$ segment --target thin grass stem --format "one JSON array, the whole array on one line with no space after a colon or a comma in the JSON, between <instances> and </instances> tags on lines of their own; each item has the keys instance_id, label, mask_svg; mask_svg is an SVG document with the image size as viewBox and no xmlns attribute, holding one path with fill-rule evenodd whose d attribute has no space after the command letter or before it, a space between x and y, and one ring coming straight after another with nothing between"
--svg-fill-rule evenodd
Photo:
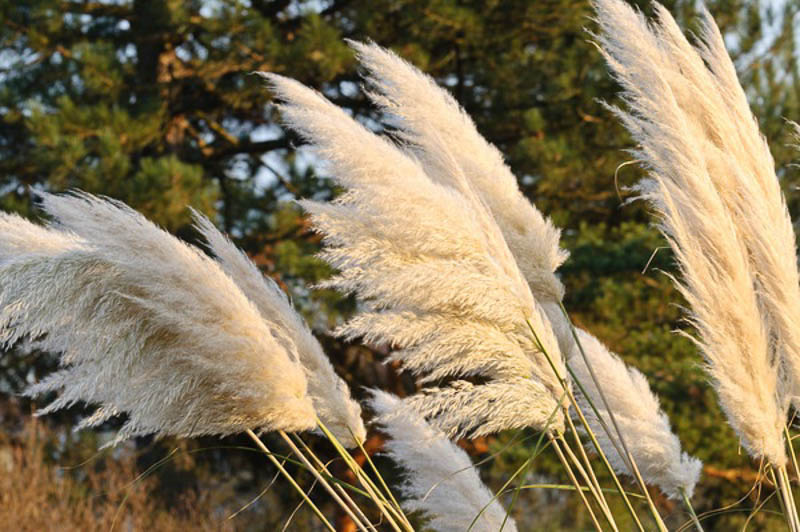
<instances>
[{"instance_id":1,"label":"thin grass stem","mask_svg":"<svg viewBox=\"0 0 800 532\"><path fill-rule=\"evenodd\" d=\"M777 477L780 483L780 488L789 517L791 521L791 527L793 532L797 532L800 531L800 519L798 519L798 515L793 495L791 490L791 486L787 471L785 466L781 466L777 468Z\"/></svg>"},{"instance_id":2,"label":"thin grass stem","mask_svg":"<svg viewBox=\"0 0 800 532\"><path fill-rule=\"evenodd\" d=\"M769 472L773 480L781 509L788 526L791 532L798 532L799 528L796 519L791 507L793 503L792 497L787 485L782 471L783 467L770 466Z\"/></svg>"},{"instance_id":3,"label":"thin grass stem","mask_svg":"<svg viewBox=\"0 0 800 532\"><path fill-rule=\"evenodd\" d=\"M273 454L256 434L251 429L247 429L245 432L254 442L267 456L278 469L301 496L318 517L326 528L331 532L336 532L335 529L324 515L308 496L302 488L298 485L294 479L283 466L273 455Z\"/></svg>"},{"instance_id":4,"label":"thin grass stem","mask_svg":"<svg viewBox=\"0 0 800 532\"><path fill-rule=\"evenodd\" d=\"M637 465L631 454L629 453L628 457L634 473L635 477L640 485L645 496L649 507L658 527L661 532L668 532L668 530L656 507Z\"/></svg>"},{"instance_id":5,"label":"thin grass stem","mask_svg":"<svg viewBox=\"0 0 800 532\"><path fill-rule=\"evenodd\" d=\"M354 438L357 442L360 449L370 467L378 479L384 490L391 500L393 504L399 512L399 517L408 528L413 528L404 513L399 503L396 499L372 460L369 454L358 439Z\"/></svg>"},{"instance_id":6,"label":"thin grass stem","mask_svg":"<svg viewBox=\"0 0 800 532\"><path fill-rule=\"evenodd\" d=\"M500 531L498 532L503 532L513 509L516 503L521 492L521 486L519 485L515 487L513 493L512 500L507 509L506 510L504 518L501 524ZM526 462L526 465L523 469L523 475L527 470L527 466L528 462Z\"/></svg>"},{"instance_id":7,"label":"thin grass stem","mask_svg":"<svg viewBox=\"0 0 800 532\"><path fill-rule=\"evenodd\" d=\"M590 503L586 497L581 486L567 460L560 448L556 437L548 433L552 446L568 475L571 481L574 485L588 512L595 527L598 532L602 532L602 528L599 523Z\"/></svg>"},{"instance_id":8,"label":"thin grass stem","mask_svg":"<svg viewBox=\"0 0 800 532\"><path fill-rule=\"evenodd\" d=\"M703 528L693 507L688 496L683 488L679 489L683 501L692 520L698 532L704 532Z\"/></svg>"},{"instance_id":9,"label":"thin grass stem","mask_svg":"<svg viewBox=\"0 0 800 532\"><path fill-rule=\"evenodd\" d=\"M592 466L576 428L568 411L567 410L565 417L577 446L581 458L585 465L586 470L593 484L600 495L601 499L606 511L610 512L610 508L603 494L602 489L593 470Z\"/></svg>"},{"instance_id":10,"label":"thin grass stem","mask_svg":"<svg viewBox=\"0 0 800 532\"><path fill-rule=\"evenodd\" d=\"M790 456L795 472L796 476L800 479L800 467L798 467L798 463L795 451L793 445L793 440L789 431L788 425L784 426L784 431L786 439L790 452Z\"/></svg>"},{"instance_id":11,"label":"thin grass stem","mask_svg":"<svg viewBox=\"0 0 800 532\"><path fill-rule=\"evenodd\" d=\"M334 500L347 514L353 521L358 528L364 532L368 531L361 521L333 488L327 480L320 474L318 470L307 458L300 450L286 433L284 430L278 431L280 435L294 453L306 466L323 487L331 496Z\"/></svg>"},{"instance_id":12,"label":"thin grass stem","mask_svg":"<svg viewBox=\"0 0 800 532\"><path fill-rule=\"evenodd\" d=\"M660 531L667 532L667 528L650 495L633 457L628 448L613 411L610 406L592 366L588 359L572 322L562 302L559 302L559 306L570 328L571 333L577 345L582 358L587 367L589 373L612 423L624 453L617 448L618 453L626 462L632 473L638 482L643 493L646 497L650 511ZM568 370L597 415L598 420L609 435L610 442L616 446L614 439L600 414L583 388L567 365Z\"/></svg>"},{"instance_id":13,"label":"thin grass stem","mask_svg":"<svg viewBox=\"0 0 800 532\"><path fill-rule=\"evenodd\" d=\"M640 532L645 532L644 528L618 477L602 449L588 422L582 412L572 392L565 379L559 378L560 382L564 390L577 414L593 445L612 478L618 492L624 500L626 507L634 520ZM554 371L558 375L549 353L543 347L535 331L529 321L526 320L529 328L542 351ZM570 373L574 381L586 396L585 390L567 364L567 369ZM599 420L603 422L598 410L593 403L589 400L589 404L594 410Z\"/></svg>"},{"instance_id":14,"label":"thin grass stem","mask_svg":"<svg viewBox=\"0 0 800 532\"><path fill-rule=\"evenodd\" d=\"M320 420L317 420L318 426L323 432L346 463L364 489L369 493L370 497L376 504L381 512L395 532L401 532L401 529L392 514L402 522L407 531L413 532L413 528L409 525L404 524L407 522L401 509L395 509L380 493L376 486L350 454Z\"/></svg>"},{"instance_id":15,"label":"thin grass stem","mask_svg":"<svg viewBox=\"0 0 800 532\"><path fill-rule=\"evenodd\" d=\"M626 446L612 410L600 385L593 368L586 355L575 328L562 302L559 305L563 315L569 325L571 334L577 345L582 358L587 367L591 378L597 390L613 424L622 449L618 445L606 423L583 386L578 380L568 366L568 370L584 396L592 407L597 417L598 421L607 433L610 441L615 447L620 457L625 461L633 476L633 468L628 459L629 454ZM641 486L644 491L645 486Z\"/></svg>"},{"instance_id":16,"label":"thin grass stem","mask_svg":"<svg viewBox=\"0 0 800 532\"><path fill-rule=\"evenodd\" d=\"M317 466L334 480L334 486L339 492L343 498L359 516L363 523L365 523L367 527L376 532L375 526L363 512L360 507L352 498L349 494L332 475L325 464L320 460L300 437L296 436L295 438L300 445L302 446L306 453ZM364 491L358 490L358 492L367 495Z\"/></svg>"},{"instance_id":17,"label":"thin grass stem","mask_svg":"<svg viewBox=\"0 0 800 532\"><path fill-rule=\"evenodd\" d=\"M542 445L545 440L545 436L550 434L547 429L555 416L559 411L558 407L551 412L544 431L540 434L533 452L520 467L516 470L491 499L480 511L473 519L466 532L471 532L480 517L486 510L506 489L516 477L526 470L529 465L550 445L552 440L549 437L547 442L544 446Z\"/></svg>"},{"instance_id":18,"label":"thin grass stem","mask_svg":"<svg viewBox=\"0 0 800 532\"><path fill-rule=\"evenodd\" d=\"M785 503L783 490L782 489L782 482L779 482L778 477L776 476L774 468L770 467L769 472L774 485L782 515L786 521L790 531L795 532Z\"/></svg>"},{"instance_id":19,"label":"thin grass stem","mask_svg":"<svg viewBox=\"0 0 800 532\"><path fill-rule=\"evenodd\" d=\"M589 492L591 493L613 530L618 532L618 528L613 516L601 492L596 489L584 468L582 466L578 458L572 450L563 435L559 435L558 439L567 457L571 460L578 472L584 480L589 488Z\"/></svg>"},{"instance_id":20,"label":"thin grass stem","mask_svg":"<svg viewBox=\"0 0 800 532\"><path fill-rule=\"evenodd\" d=\"M530 489L558 489L566 491L577 491L574 485L561 484L543 483L541 484L528 484L522 485L515 489L525 490ZM609 494L617 494L617 490L614 488L602 488L602 491ZM643 499L645 497L637 493L629 493L630 498L631 497ZM582 487L582 491L589 491L589 487ZM506 493L512 490L506 490L502 493Z\"/></svg>"}]
</instances>

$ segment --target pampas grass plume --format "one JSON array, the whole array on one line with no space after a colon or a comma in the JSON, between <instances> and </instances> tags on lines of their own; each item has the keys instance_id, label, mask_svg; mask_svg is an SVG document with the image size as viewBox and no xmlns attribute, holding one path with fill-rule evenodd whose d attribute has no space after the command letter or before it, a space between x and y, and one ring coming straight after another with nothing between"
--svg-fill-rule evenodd
<instances>
[{"instance_id":1,"label":"pampas grass plume","mask_svg":"<svg viewBox=\"0 0 800 532\"><path fill-rule=\"evenodd\" d=\"M789 251L794 262L794 243L790 244L782 202L770 167L771 161L746 106L715 25L707 14L698 52L686 43L674 20L662 6L655 4L659 19L653 26L621 0L596 0L596 17L602 31L596 38L610 66L623 87L631 112L613 109L639 144L633 155L650 170L650 177L638 186L641 196L649 201L661 219L660 226L676 255L683 279L677 286L690 305L690 320L699 333L698 344L706 360L707 369L727 418L750 454L779 466L786 461L782 432L786 419L788 403L780 356L775 356L770 336L779 336L787 349L792 349L792 335L784 331L781 321L794 315L793 310L779 318L774 316L780 297L764 289L772 282L763 277L772 275L789 284L780 288L793 294L798 285L793 272L778 273L772 267L785 268ZM755 243L754 220L746 220L747 210L776 232ZM783 249L774 257L767 248L774 245ZM756 284L764 291L764 299L757 297ZM770 319L765 319L761 309L769 310ZM775 206L777 213L764 212Z\"/></svg>"},{"instance_id":2,"label":"pampas grass plume","mask_svg":"<svg viewBox=\"0 0 800 532\"><path fill-rule=\"evenodd\" d=\"M291 304L286 296L273 280L263 275L255 264L224 235L218 231L214 224L200 213L193 211L196 226L203 236L222 268L253 303L266 321L274 324L283 336L282 340L288 349L300 360L308 379L308 394L311 398L316 412L322 422L338 440L348 447L354 447L366 440L366 430L363 423L359 404L351 398L347 384L337 375L319 343Z\"/></svg>"},{"instance_id":3,"label":"pampas grass plume","mask_svg":"<svg viewBox=\"0 0 800 532\"><path fill-rule=\"evenodd\" d=\"M33 338L43 350L60 354L60 369L29 388L26 394L37 397L55 391L60 395L38 413L44 414L81 402L99 407L81 426L94 426L117 414L128 416L115 441L150 433L185 437L234 434L249 429L298 431L316 427L314 407L308 395L305 372L280 324L266 320L214 260L153 225L126 205L81 193L62 196L43 195L44 210L57 220L52 228L39 227L12 215L2 215L0 225L0 336L7 347L24 337Z\"/></svg>"},{"instance_id":4,"label":"pampas grass plume","mask_svg":"<svg viewBox=\"0 0 800 532\"><path fill-rule=\"evenodd\" d=\"M597 338L582 330L577 330L579 341L589 363L601 380L600 384L625 442L646 483L658 486L669 498L678 499L682 497L681 490L691 499L702 468L701 462L682 451L680 441L671 430L668 418L662 410L644 375L634 368L628 366L616 355L610 352ZM588 368L576 345L568 361L576 379L583 384L586 395L578 394L578 402L605 455L618 474L633 475L616 449L623 448L616 433L612 428L610 436L604 429L590 404L594 404L607 427L613 426L607 409L590 377Z\"/></svg>"},{"instance_id":5,"label":"pampas grass plume","mask_svg":"<svg viewBox=\"0 0 800 532\"><path fill-rule=\"evenodd\" d=\"M537 301L560 301L563 296L563 286L553 272L567 259L568 253L559 247L560 231L547 219L521 193L516 178L504 162L502 154L479 133L474 123L453 97L430 77L392 52L373 43L369 44L350 41L350 45L357 51L358 60L368 73L366 80L370 98L389 114L401 137L419 159L431 177L447 184L452 178L452 174L436 167L437 151L441 143L447 146L456 162L494 216Z\"/></svg>"},{"instance_id":6,"label":"pampas grass plume","mask_svg":"<svg viewBox=\"0 0 800 532\"><path fill-rule=\"evenodd\" d=\"M413 403L429 416L429 421L453 437L471 434L481 426L503 428L497 419L513 420L516 425L558 429L563 419L558 412L562 390L559 378L566 374L558 345L549 322L517 266L494 219L464 175L452 153L437 139L437 167L451 176L447 184L431 178L418 160L391 142L372 133L319 94L294 81L272 74L263 74L282 103L280 107L285 122L312 143L346 193L332 203L302 202L327 245L322 257L341 273L323 285L360 296L364 310L336 332L346 338L363 337L364 341L396 348L390 359L402 361L404 369L414 372L423 384L444 379L456 379L444 387L427 389L425 395L416 398ZM509 396L491 394L524 381L527 396L524 403L500 400ZM526 319L531 324L560 375L556 375L532 337ZM480 375L497 387L473 386L462 378Z\"/></svg>"},{"instance_id":7,"label":"pampas grass plume","mask_svg":"<svg viewBox=\"0 0 800 532\"><path fill-rule=\"evenodd\" d=\"M463 532L469 529L474 519L480 514L471 530L478 532L496 532L500 530L507 514L481 480L466 453L448 439L446 435L432 427L398 398L383 392L374 390L370 405L378 416L376 420L389 437L384 447L388 455L405 470L406 478L400 489L404 499L402 505L408 512L420 512L428 519L427 527L438 532ZM509 517L502 530L516 532L516 523Z\"/></svg>"}]
</instances>

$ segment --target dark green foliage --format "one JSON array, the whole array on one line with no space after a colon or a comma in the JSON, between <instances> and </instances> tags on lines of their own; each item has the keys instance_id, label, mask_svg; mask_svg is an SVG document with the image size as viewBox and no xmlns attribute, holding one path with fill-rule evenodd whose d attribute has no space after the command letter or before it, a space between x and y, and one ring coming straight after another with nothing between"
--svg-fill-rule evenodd
<instances>
[{"instance_id":1,"label":"dark green foliage","mask_svg":"<svg viewBox=\"0 0 800 532\"><path fill-rule=\"evenodd\" d=\"M616 103L616 87L583 27L592 27L590 7L585 0L395 1L199 0L129 0L113 1L32 0L0 3L0 208L32 215L28 188L59 190L78 188L123 200L169 230L191 240L187 204L212 215L267 273L285 283L302 312L321 330L335 326L353 310L353 301L328 291L311 291L308 287L331 273L314 255L320 244L297 207L285 201L300 197L329 197L336 192L295 138L280 128L268 94L254 70L278 71L315 87L377 128L378 118L358 89L354 59L342 38L372 39L399 52L448 87L476 121L481 132L502 149L529 197L564 230L563 243L573 254L560 272L567 288L566 305L576 322L594 333L649 377L686 448L718 470L752 471L720 414L692 342L672 331L688 329L681 319L681 300L663 271L674 272L673 258L640 203L626 204L629 186L642 176L636 165L622 166L631 141L598 100ZM715 0L708 5L726 34L761 125L771 145L793 215L800 209L796 156L784 118L800 119L800 64L797 46L797 2ZM410 381L379 364L383 354L322 338L327 350L359 395L361 385L410 391ZM0 359L3 400L47 368L46 358L11 352ZM706 476L698 496L698 512L733 502L748 490L747 482L730 483ZM204 469L219 474L248 463L255 472L264 469L261 459L215 451L196 455L197 475ZM520 464L531 445L525 444L489 469L494 487ZM534 489L517 508L522 531L543 524L536 519ZM694 1L666 2L685 27L693 27ZM559 475L547 452L528 473ZM715 522L721 531L742 523L743 517L724 517ZM235 488L252 491L265 477L258 475Z\"/></svg>"}]
</instances>

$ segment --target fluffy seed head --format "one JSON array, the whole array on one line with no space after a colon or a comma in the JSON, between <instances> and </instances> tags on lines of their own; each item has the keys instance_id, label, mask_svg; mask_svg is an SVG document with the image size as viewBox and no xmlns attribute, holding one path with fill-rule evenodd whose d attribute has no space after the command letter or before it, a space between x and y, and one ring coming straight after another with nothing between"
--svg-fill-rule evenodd
<instances>
[{"instance_id":1,"label":"fluffy seed head","mask_svg":"<svg viewBox=\"0 0 800 532\"><path fill-rule=\"evenodd\" d=\"M404 497L403 506L408 512L420 512L428 518L427 527L438 532L462 532L469 529L474 519L481 514L470 530L485 532L498 532L506 519L506 513L481 480L468 455L448 439L446 435L427 424L424 419L393 395L374 390L370 405L378 416L377 423L381 425L390 438L385 445L386 453L406 471L406 479L400 488ZM509 517L503 529L516 532L516 523Z\"/></svg>"},{"instance_id":2,"label":"fluffy seed head","mask_svg":"<svg viewBox=\"0 0 800 532\"><path fill-rule=\"evenodd\" d=\"M206 240L209 248L225 272L254 304L264 319L279 328L285 335L286 346L300 361L305 371L308 382L308 394L312 400L318 417L340 442L353 448L366 439L366 431L361 416L361 409L358 403L351 398L348 386L335 372L327 356L301 317L296 313L287 297L272 279L263 275L255 264L224 235L218 231L214 224L200 213L193 211L196 226Z\"/></svg>"},{"instance_id":3,"label":"fluffy seed head","mask_svg":"<svg viewBox=\"0 0 800 532\"><path fill-rule=\"evenodd\" d=\"M559 301L563 296L563 286L553 272L567 259L568 253L559 247L560 231L547 219L522 195L515 177L503 160L502 154L479 133L472 120L449 93L437 85L434 80L390 51L373 44L349 42L357 52L359 61L367 70L366 82L371 90L368 94L373 101L389 114L398 130L398 134L408 145L431 178L446 184L452 184L453 174L447 169L437 165L439 145L444 144L451 153L453 158L489 209L500 227L504 237L537 301Z\"/></svg>"},{"instance_id":4,"label":"fluffy seed head","mask_svg":"<svg viewBox=\"0 0 800 532\"><path fill-rule=\"evenodd\" d=\"M208 434L227 435L250 429L299 431L315 427L314 407L306 392L306 375L281 325L264 319L215 261L161 230L124 205L83 194L67 196L44 195L44 209L58 224L49 228L38 227L17 217L3 215L0 239L0 340L7 346L24 337L35 338L42 349L60 354L60 369L26 390L32 397L58 390L60 396L38 413L47 413L81 402L99 407L81 426L94 426L119 413L128 417L116 440L149 433L189 437ZM28 245L20 241L19 234L31 235Z\"/></svg>"},{"instance_id":5,"label":"fluffy seed head","mask_svg":"<svg viewBox=\"0 0 800 532\"><path fill-rule=\"evenodd\" d=\"M346 338L358 337L398 349L392 356L424 381L446 378L456 379L451 385L430 390L416 404L451 404L429 420L449 434L471 433L469 413L480 408L476 405L465 408L465 402L479 395L461 393L468 385L462 378L477 376L499 383L525 382L530 394L523 409L519 404L493 403L493 414L522 424L542 428L558 428L563 418L549 415L558 409L561 385L531 333L528 324L536 331L541 345L549 353L560 376L564 375L563 361L550 324L518 268L497 224L445 144L439 142L435 152L437 168L451 175L447 183L431 178L418 160L389 141L372 133L318 94L296 82L275 75L264 74L283 103L281 110L286 122L314 145L338 182L349 191L332 203L303 202L327 247L322 256L341 273L324 285L360 296L364 311L337 331ZM526 408L532 401L541 407Z\"/></svg>"},{"instance_id":6,"label":"fluffy seed head","mask_svg":"<svg viewBox=\"0 0 800 532\"><path fill-rule=\"evenodd\" d=\"M656 485L670 498L681 499L681 491L691 498L702 468L702 463L681 450L680 441L671 430L668 418L660 408L658 399L652 392L644 375L634 368L628 366L594 337L583 330L578 330L578 337L587 360L600 380L600 384L625 442L646 483ZM587 395L578 394L579 405L616 473L632 475L617 449L623 450L608 412L592 379L585 361L576 344L567 361ZM611 437L604 429L589 403L594 404L605 423L611 430Z\"/></svg>"},{"instance_id":7,"label":"fluffy seed head","mask_svg":"<svg viewBox=\"0 0 800 532\"><path fill-rule=\"evenodd\" d=\"M648 199L661 220L660 228L671 244L680 265L682 281L677 285L691 307L690 319L699 333L698 343L727 418L750 453L778 465L786 461L782 431L786 419L788 390L783 374L781 355L769 339L779 335L786 349L794 342L781 323L786 316L794 321L794 310L779 318L775 314L783 298L764 289L776 279L780 279L781 289L793 294L798 284L786 262L794 262L794 246L769 154L756 128L717 29L706 13L700 43L695 50L686 41L669 13L657 3L658 21L650 27L644 17L620 0L597 0L595 6L602 34L596 37L608 63L625 90L624 98L631 110L612 109L640 145L633 153L650 170L650 177L638 186L643 198ZM769 234L757 236L756 224L767 223ZM756 286L765 296L757 296Z\"/></svg>"}]
</instances>

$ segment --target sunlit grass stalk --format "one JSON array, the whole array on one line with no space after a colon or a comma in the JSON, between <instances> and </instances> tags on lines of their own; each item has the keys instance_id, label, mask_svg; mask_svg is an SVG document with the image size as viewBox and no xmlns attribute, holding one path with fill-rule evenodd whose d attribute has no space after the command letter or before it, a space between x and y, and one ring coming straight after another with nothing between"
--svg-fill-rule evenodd
<instances>
[{"instance_id":1,"label":"sunlit grass stalk","mask_svg":"<svg viewBox=\"0 0 800 532\"><path fill-rule=\"evenodd\" d=\"M334 482L334 487L357 514L362 521L370 530L376 530L375 526L363 512L360 506L352 499L347 490L342 487L341 482ZM335 478L328 469L327 465L325 465L299 436L294 435L296 440L302 447L306 453L321 471L328 475L335 480ZM352 486L348 483L344 483L349 487L356 490L364 496L368 496L368 494Z\"/></svg>"},{"instance_id":2,"label":"sunlit grass stalk","mask_svg":"<svg viewBox=\"0 0 800 532\"><path fill-rule=\"evenodd\" d=\"M358 446L364 456L366 461L378 479L385 492L389 497L394 507L398 509L400 515L399 516L406 526L413 528L404 513L399 503L395 497L392 491L388 486L372 460L369 454L361 442L358 442Z\"/></svg>"},{"instance_id":3,"label":"sunlit grass stalk","mask_svg":"<svg viewBox=\"0 0 800 532\"><path fill-rule=\"evenodd\" d=\"M791 485L791 481L787 469L783 466L782 471L786 487L787 497L789 500L789 504L796 527L800 530L800 519L798 516L798 512L796 503L793 494Z\"/></svg>"},{"instance_id":4,"label":"sunlit grass stalk","mask_svg":"<svg viewBox=\"0 0 800 532\"><path fill-rule=\"evenodd\" d=\"M538 335L530 322L526 320L528 326L539 349L544 355L562 387L576 409L578 409L577 401L575 401L570 388L566 380L557 369L550 355L540 340ZM578 489L579 494L584 502L591 515L594 522L599 527L597 520L584 494L580 489L580 485L575 478L574 474L560 449L555 450L562 461L563 466L568 469L568 473ZM616 529L613 516L610 512L606 512L607 505L600 501L601 496L596 492L587 476L587 483L590 489L589 490L598 501L598 504L611 524ZM551 431L548 431L548 435L553 442L555 448L557 444ZM559 437L565 444L568 449L566 442L560 434ZM569 413L565 410L565 417L569 418ZM576 465L581 466L576 458Z\"/></svg>"},{"instance_id":5,"label":"sunlit grass stalk","mask_svg":"<svg viewBox=\"0 0 800 532\"><path fill-rule=\"evenodd\" d=\"M789 431L788 425L784 425L784 432L786 440L789 450L789 456L795 471L796 476L800 479L800 467L798 467L798 463L796 454L793 445L793 439Z\"/></svg>"},{"instance_id":6,"label":"sunlit grass stalk","mask_svg":"<svg viewBox=\"0 0 800 532\"><path fill-rule=\"evenodd\" d=\"M572 450L563 434L559 434L558 438L566 455L572 462L575 468L586 483L595 500L612 528L615 532L619 530L606 500L598 486L593 483L591 478L586 469L592 470L590 464L585 469L581 464L578 458Z\"/></svg>"},{"instance_id":7,"label":"sunlit grass stalk","mask_svg":"<svg viewBox=\"0 0 800 532\"><path fill-rule=\"evenodd\" d=\"M569 325L571 333L594 384L610 418L623 450L617 448L617 452L624 459L638 483L646 499L652 515L659 529L663 532L668 531L650 495L646 485L642 478L634 459L627 446L625 440L614 415L591 364L588 359L572 322L562 302L558 302L562 312ZM576 384L584 395L595 413L601 425L607 433L612 444L617 447L616 443L608 427L600 413L579 381L572 372L567 363L567 368ZM587 423L585 423L587 432L594 435ZM599 454L604 455L598 443L596 446ZM575 410L581 412L576 403Z\"/></svg>"},{"instance_id":8,"label":"sunlit grass stalk","mask_svg":"<svg viewBox=\"0 0 800 532\"><path fill-rule=\"evenodd\" d=\"M576 477L568 461L559 446L557 437L550 433L548 433L553 448L569 478L575 487L577 492L586 508L595 527L598 532L602 532L602 528L598 521L589 501L586 497L580 483Z\"/></svg>"},{"instance_id":9,"label":"sunlit grass stalk","mask_svg":"<svg viewBox=\"0 0 800 532\"><path fill-rule=\"evenodd\" d=\"M792 493L790 480L785 466L781 466L777 468L777 475L780 482L780 489L785 500L786 507L789 514L788 518L791 522L791 527L794 532L800 531L800 519L798 519L798 514L796 504Z\"/></svg>"},{"instance_id":10,"label":"sunlit grass stalk","mask_svg":"<svg viewBox=\"0 0 800 532\"><path fill-rule=\"evenodd\" d=\"M606 511L610 512L610 508L605 498L601 487L592 467L588 456L585 450L584 445L580 438L579 434L568 412L567 411L565 417L574 439L584 465L592 483L600 495L603 504Z\"/></svg>"},{"instance_id":11,"label":"sunlit grass stalk","mask_svg":"<svg viewBox=\"0 0 800 532\"><path fill-rule=\"evenodd\" d=\"M353 458L350 454L338 441L322 422L318 420L318 425L320 429L331 442L336 450L353 473L358 481L376 503L379 509L388 522L396 532L401 532L401 529L397 522L398 520L402 523L405 530L413 532L413 529L404 514L401 508L388 501L358 463Z\"/></svg>"},{"instance_id":12,"label":"sunlit grass stalk","mask_svg":"<svg viewBox=\"0 0 800 532\"><path fill-rule=\"evenodd\" d=\"M321 521L324 526L331 532L336 532L336 530L317 506L313 503L304 490L300 487L292 476L275 457L271 451L266 446L260 438L249 428L245 432L264 453L295 489L314 512Z\"/></svg>"},{"instance_id":13,"label":"sunlit grass stalk","mask_svg":"<svg viewBox=\"0 0 800 532\"><path fill-rule=\"evenodd\" d=\"M613 480L618 492L625 502L627 508L638 527L641 532L645 530L620 481L608 460L578 404L571 389L564 378L559 378L560 383L577 414L598 455L605 465ZM542 348L542 352L550 364L554 367L550 355L543 347L539 341L538 336L532 325L528 322L528 326L537 343ZM580 388L582 388L581 384L574 377L568 365L566 365L567 369L573 377L573 379ZM589 400L589 404L596 410L596 408Z\"/></svg>"},{"instance_id":14,"label":"sunlit grass stalk","mask_svg":"<svg viewBox=\"0 0 800 532\"><path fill-rule=\"evenodd\" d=\"M507 508L503 521L500 528L500 532L503 532L508 521L512 511L516 503L521 492L521 485L519 485L514 488L511 502ZM520 469L523 475L526 473L530 462L526 462L526 464ZM498 492L498 498L501 492Z\"/></svg>"},{"instance_id":15,"label":"sunlit grass stalk","mask_svg":"<svg viewBox=\"0 0 800 532\"><path fill-rule=\"evenodd\" d=\"M656 507L645 482L642 476L638 466L630 452L626 450L628 453L628 459L633 469L634 475L642 490L652 514L659 528L663 532L668 532L668 530Z\"/></svg>"},{"instance_id":16,"label":"sunlit grass stalk","mask_svg":"<svg viewBox=\"0 0 800 532\"><path fill-rule=\"evenodd\" d=\"M513 489L525 490L534 489L553 489L567 491L576 491L575 486L566 484L540 483L535 484L527 484L519 486ZM617 490L614 488L602 488L603 493L616 494ZM637 493L629 493L629 497L644 499L644 497ZM590 488L586 487L582 487L581 490L588 492ZM503 493L511 491L506 489Z\"/></svg>"},{"instance_id":17,"label":"sunlit grass stalk","mask_svg":"<svg viewBox=\"0 0 800 532\"><path fill-rule=\"evenodd\" d=\"M797 521L796 510L793 510L794 502L788 484L788 480L785 476L785 467L770 466L769 471L775 486L776 492L784 517L791 532L799 532L800 526Z\"/></svg>"},{"instance_id":18,"label":"sunlit grass stalk","mask_svg":"<svg viewBox=\"0 0 800 532\"><path fill-rule=\"evenodd\" d=\"M278 431L280 435L290 448L295 455L296 455L323 487L330 494L333 499L345 512L353 521L356 526L364 532L368 531L359 518L355 515L351 509L342 499L333 488L327 480L323 477L315 466L311 464L307 457L300 450L294 443L285 431Z\"/></svg>"},{"instance_id":19,"label":"sunlit grass stalk","mask_svg":"<svg viewBox=\"0 0 800 532\"><path fill-rule=\"evenodd\" d=\"M551 443L551 439L545 440L545 436L550 433L545 429L540 434L533 452L529 455L525 461L508 479L495 494L490 502L476 515L466 532L471 532L473 527L477 522L480 517L493 501L497 500L501 494L505 492L509 485L520 475L524 473L533 462ZM559 409L555 409L550 415L545 426L549 426L552 421L558 413ZM564 394L559 398L559 402L563 402Z\"/></svg>"},{"instance_id":20,"label":"sunlit grass stalk","mask_svg":"<svg viewBox=\"0 0 800 532\"><path fill-rule=\"evenodd\" d=\"M638 515L635 510L629 498L613 468L607 458L595 436L588 422L582 412L578 407L577 402L571 392L570 395L571 402L582 425L586 431L598 455L610 474L615 485L616 490L621 496L627 508L638 528L642 532L645 530Z\"/></svg>"}]
</instances>

